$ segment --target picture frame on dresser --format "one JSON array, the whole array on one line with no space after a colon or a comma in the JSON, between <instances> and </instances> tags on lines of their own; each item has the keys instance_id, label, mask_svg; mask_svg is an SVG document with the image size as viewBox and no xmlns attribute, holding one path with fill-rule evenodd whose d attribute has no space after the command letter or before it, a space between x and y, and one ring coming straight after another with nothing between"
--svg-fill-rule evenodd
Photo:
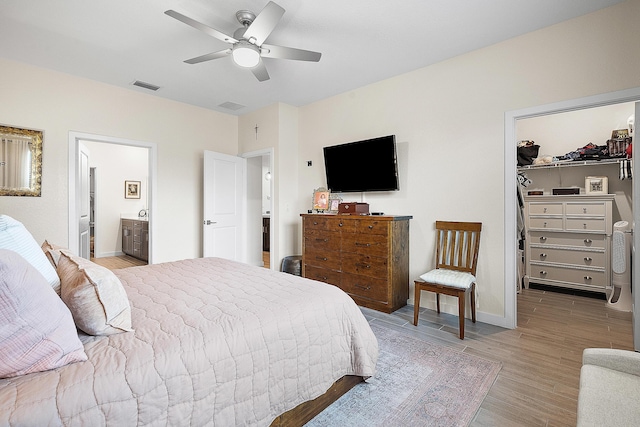
<instances>
[{"instance_id":1,"label":"picture frame on dresser","mask_svg":"<svg viewBox=\"0 0 640 427\"><path fill-rule=\"evenodd\" d=\"M329 212L333 213L337 213L339 209L339 205L342 201L342 199L337 197L330 197L329 200Z\"/></svg>"},{"instance_id":2,"label":"picture frame on dresser","mask_svg":"<svg viewBox=\"0 0 640 427\"><path fill-rule=\"evenodd\" d=\"M314 189L313 200L312 210L319 212L323 212L328 211L330 207L329 203L330 195L330 191L322 187L315 190Z\"/></svg>"},{"instance_id":3,"label":"picture frame on dresser","mask_svg":"<svg viewBox=\"0 0 640 427\"><path fill-rule=\"evenodd\" d=\"M604 176L586 176L585 179L585 194L591 195L595 195L608 194L608 177Z\"/></svg>"}]
</instances>

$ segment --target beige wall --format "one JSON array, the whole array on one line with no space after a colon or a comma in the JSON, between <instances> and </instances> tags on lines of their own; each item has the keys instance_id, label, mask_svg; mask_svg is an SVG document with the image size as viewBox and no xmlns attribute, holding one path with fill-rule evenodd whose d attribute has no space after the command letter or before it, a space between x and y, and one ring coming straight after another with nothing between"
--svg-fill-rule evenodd
<instances>
[{"instance_id":1,"label":"beige wall","mask_svg":"<svg viewBox=\"0 0 640 427\"><path fill-rule=\"evenodd\" d=\"M505 313L504 244L504 113L508 111L640 86L640 46L634 42L640 38L640 1L634 0L607 9L448 60L444 62L352 91L300 108L300 161L313 160L314 167L300 169L298 211L306 210L308 195L312 189L325 184L321 147L328 145L388 134L396 134L399 149L401 186L400 192L377 195L368 192L365 197L372 210L414 216L410 226L410 276L414 278L432 266L434 240L433 223L438 219L482 221L484 225L478 271L479 301L479 318L498 321ZM455 314L455 300L448 299L447 311ZM434 307L434 298L423 298L424 305ZM625 66L611 66L623 62Z\"/></svg>"},{"instance_id":2,"label":"beige wall","mask_svg":"<svg viewBox=\"0 0 640 427\"><path fill-rule=\"evenodd\" d=\"M640 26L640 0L631 1L449 60L299 108L278 104L238 118L7 61L0 61L0 88L4 102L0 103L0 116L4 124L45 130L43 198L0 198L0 210L23 220L39 241L46 238L65 243L67 236L67 138L70 130L158 143L158 196L156 261L196 256L200 254L201 227L202 153L204 149L234 154L275 147L275 215L281 215L272 230L277 234L278 258L301 251L299 212L307 212L313 189L325 185L321 147L385 134L397 135L401 191L363 196L373 210L415 216L411 223L410 274L414 278L432 265L435 219L476 220L484 222L479 269L479 320L499 322L505 310L504 196L504 113L508 111L640 86ZM445 310L455 313L455 302L450 300ZM424 305L433 306L433 299L425 296Z\"/></svg>"},{"instance_id":3,"label":"beige wall","mask_svg":"<svg viewBox=\"0 0 640 427\"><path fill-rule=\"evenodd\" d=\"M271 223L271 232L275 237L271 250L275 268L279 269L283 257L301 254L301 238L299 231L300 213L305 211L298 210L298 149L299 143L298 134L298 109L288 105L279 103L240 117L238 126L239 142L239 153L247 153L272 148L274 152L272 180L274 181L274 193L272 197ZM306 199L311 200L311 191ZM256 125L258 129L256 134Z\"/></svg>"},{"instance_id":4,"label":"beige wall","mask_svg":"<svg viewBox=\"0 0 640 427\"><path fill-rule=\"evenodd\" d=\"M11 61L0 60L0 116L2 124L44 130L42 197L0 197L0 211L22 221L40 243L45 239L62 245L68 245L68 144L70 131L155 143L158 148L157 173L157 212L152 213L157 233L153 237L153 250L154 262L201 256L202 192L202 162L204 149L237 155L238 128L237 117L162 99L136 90L127 90Z\"/></svg>"}]
</instances>

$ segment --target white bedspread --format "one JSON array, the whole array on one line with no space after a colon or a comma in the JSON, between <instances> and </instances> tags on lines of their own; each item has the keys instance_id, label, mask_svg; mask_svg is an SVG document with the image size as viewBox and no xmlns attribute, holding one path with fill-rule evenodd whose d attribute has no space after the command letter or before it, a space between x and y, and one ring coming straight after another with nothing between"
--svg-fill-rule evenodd
<instances>
[{"instance_id":1,"label":"white bedspread","mask_svg":"<svg viewBox=\"0 0 640 427\"><path fill-rule=\"evenodd\" d=\"M336 287L290 275L215 258L205 258L117 270L116 275L121 279L131 301L134 332L101 337L81 336L89 360L50 371L0 380L0 426L43 426L64 425L87 426L109 425L118 426L151 425L165 426L236 425L268 426L276 416L325 392L334 381L345 375L374 376L378 349L376 339L359 309L348 296Z\"/></svg>"}]
</instances>

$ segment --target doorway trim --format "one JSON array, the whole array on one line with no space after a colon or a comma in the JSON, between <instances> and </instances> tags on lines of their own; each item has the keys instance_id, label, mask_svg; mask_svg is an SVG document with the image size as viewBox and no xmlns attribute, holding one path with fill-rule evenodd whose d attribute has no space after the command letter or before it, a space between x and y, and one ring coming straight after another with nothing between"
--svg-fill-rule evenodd
<instances>
[{"instance_id":1,"label":"doorway trim","mask_svg":"<svg viewBox=\"0 0 640 427\"><path fill-rule=\"evenodd\" d=\"M517 327L517 293L516 288L517 276L516 211L517 202L516 197L517 188L516 183L517 170L516 151L516 124L517 120L530 118L615 104L640 101L640 88L630 89L548 104L524 109L505 112L504 161L505 165L504 174L504 225L504 255L505 259L504 266L505 324L501 326L513 329ZM637 193L640 185L635 185L635 179L633 193L634 215L635 217L637 204L640 197ZM639 247L640 233L634 233L634 239L635 247ZM634 285L636 280L634 276Z\"/></svg>"},{"instance_id":2,"label":"doorway trim","mask_svg":"<svg viewBox=\"0 0 640 427\"><path fill-rule=\"evenodd\" d=\"M69 134L69 166L68 181L69 197L68 204L69 208L68 215L69 219L68 230L68 242L69 248L73 253L78 253L79 245L78 227L79 207L76 201L76 190L79 174L77 163L79 152L79 145L80 141L86 141L137 147L148 148L149 178L148 188L149 200L149 214L148 218L149 224L149 264L153 264L153 243L156 230L154 218L156 210L157 161L157 144L152 142L139 141L108 136L70 131Z\"/></svg>"},{"instance_id":3,"label":"doorway trim","mask_svg":"<svg viewBox=\"0 0 640 427\"><path fill-rule=\"evenodd\" d=\"M273 270L277 270L274 261L276 257L278 249L275 245L275 234L277 234L273 231L279 229L276 225L278 216L277 211L277 201L275 195L275 182L277 179L277 174L274 173L274 148L267 148L241 154L240 157L247 159L249 158L262 157L268 154L269 158L269 170L271 171L272 177L270 181L271 207L270 216L270 222L271 230L269 238L269 244L270 248L269 257L269 269Z\"/></svg>"}]
</instances>

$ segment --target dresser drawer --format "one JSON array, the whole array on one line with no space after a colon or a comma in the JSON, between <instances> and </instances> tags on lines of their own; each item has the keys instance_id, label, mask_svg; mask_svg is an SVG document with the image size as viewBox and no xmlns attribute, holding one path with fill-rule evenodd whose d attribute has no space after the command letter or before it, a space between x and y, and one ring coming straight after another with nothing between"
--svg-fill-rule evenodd
<instances>
[{"instance_id":1,"label":"dresser drawer","mask_svg":"<svg viewBox=\"0 0 640 427\"><path fill-rule=\"evenodd\" d=\"M553 281L575 283L573 284L602 287L606 286L605 270L599 270L595 271L589 270L585 270L557 267L546 265L534 264L532 261L531 265L530 280L534 282L536 278Z\"/></svg>"},{"instance_id":2,"label":"dresser drawer","mask_svg":"<svg viewBox=\"0 0 640 427\"><path fill-rule=\"evenodd\" d=\"M319 251L340 251L341 247L341 240L339 232L310 229L305 231L304 239L305 249L308 250L312 249Z\"/></svg>"},{"instance_id":3,"label":"dresser drawer","mask_svg":"<svg viewBox=\"0 0 640 427\"><path fill-rule=\"evenodd\" d=\"M368 234L342 234L342 251L349 253L356 253L370 256L387 257L389 252L389 240L386 235Z\"/></svg>"},{"instance_id":4,"label":"dresser drawer","mask_svg":"<svg viewBox=\"0 0 640 427\"><path fill-rule=\"evenodd\" d=\"M305 272L304 277L314 280L320 281L326 283L336 285L336 286L340 284L341 273L336 271L310 266L305 263Z\"/></svg>"},{"instance_id":5,"label":"dresser drawer","mask_svg":"<svg viewBox=\"0 0 640 427\"><path fill-rule=\"evenodd\" d=\"M563 220L561 217L557 218L539 217L529 217L529 229L545 229L556 230L560 231L563 230Z\"/></svg>"},{"instance_id":6,"label":"dresser drawer","mask_svg":"<svg viewBox=\"0 0 640 427\"><path fill-rule=\"evenodd\" d=\"M342 262L340 252L336 251L324 251L313 248L305 250L304 259L304 263L307 265L333 270L340 271Z\"/></svg>"},{"instance_id":7,"label":"dresser drawer","mask_svg":"<svg viewBox=\"0 0 640 427\"><path fill-rule=\"evenodd\" d=\"M370 234L387 235L389 232L389 221L382 221L371 219L364 219L357 222L356 229L356 233L361 234Z\"/></svg>"},{"instance_id":8,"label":"dresser drawer","mask_svg":"<svg viewBox=\"0 0 640 427\"><path fill-rule=\"evenodd\" d=\"M606 248L607 242L605 235L599 234L573 233L559 233L539 231L535 231L530 233L531 240L530 244L534 244L568 246L591 248Z\"/></svg>"},{"instance_id":9,"label":"dresser drawer","mask_svg":"<svg viewBox=\"0 0 640 427\"><path fill-rule=\"evenodd\" d=\"M388 271L388 261L386 257L375 257L354 253L344 253L342 260L342 272L357 274L381 278L386 278Z\"/></svg>"},{"instance_id":10,"label":"dresser drawer","mask_svg":"<svg viewBox=\"0 0 640 427\"><path fill-rule=\"evenodd\" d=\"M565 229L568 231L587 231L602 232L606 232L606 222L604 217L602 218L566 218L566 222Z\"/></svg>"},{"instance_id":11,"label":"dresser drawer","mask_svg":"<svg viewBox=\"0 0 640 427\"><path fill-rule=\"evenodd\" d=\"M531 250L531 261L536 261L556 263L569 264L580 266L595 267L605 268L606 263L604 250L600 251L585 251L554 248L545 248L533 247Z\"/></svg>"},{"instance_id":12,"label":"dresser drawer","mask_svg":"<svg viewBox=\"0 0 640 427\"><path fill-rule=\"evenodd\" d=\"M529 202L528 209L530 215L563 215L563 202L555 202Z\"/></svg>"},{"instance_id":13,"label":"dresser drawer","mask_svg":"<svg viewBox=\"0 0 640 427\"><path fill-rule=\"evenodd\" d=\"M593 203L583 202L579 203L567 202L566 205L566 210L565 214L568 216L577 215L600 216L604 217L606 214L606 206L604 202L591 202Z\"/></svg>"},{"instance_id":14,"label":"dresser drawer","mask_svg":"<svg viewBox=\"0 0 640 427\"><path fill-rule=\"evenodd\" d=\"M386 303L388 302L388 288L386 279L380 279L367 276L343 273L340 286L344 291L355 296Z\"/></svg>"}]
</instances>

